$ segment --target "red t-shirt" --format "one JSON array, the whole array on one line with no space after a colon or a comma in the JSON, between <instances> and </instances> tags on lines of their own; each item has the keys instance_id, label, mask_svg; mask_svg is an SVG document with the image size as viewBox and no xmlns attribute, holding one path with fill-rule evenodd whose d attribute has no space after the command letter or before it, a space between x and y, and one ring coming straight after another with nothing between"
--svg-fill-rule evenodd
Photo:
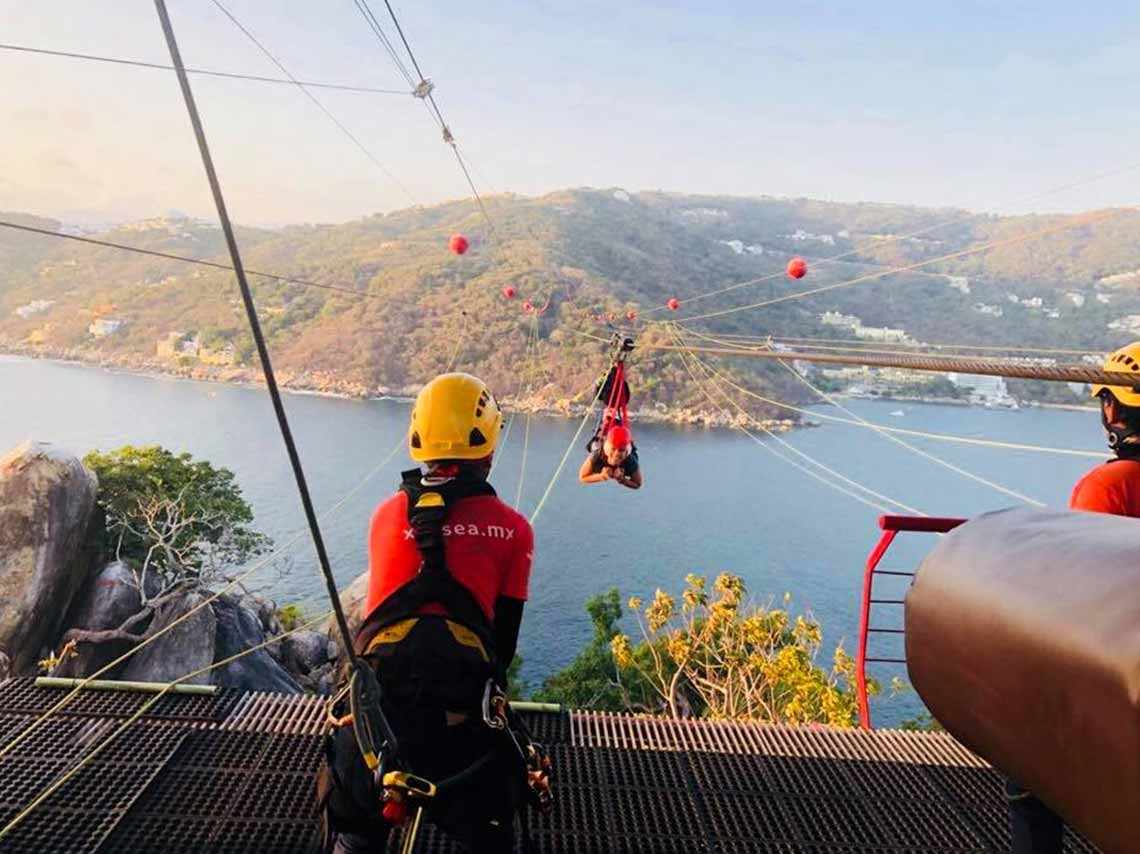
<instances>
[{"instance_id":1,"label":"red t-shirt","mask_svg":"<svg viewBox=\"0 0 1140 854\"><path fill-rule=\"evenodd\" d=\"M533 554L533 531L527 519L492 494L463 498L450 509L443 528L445 556L448 568L456 579L471 591L489 619L493 621L495 600L501 595L523 600L527 599L529 578ZM406 493L399 492L379 505L372 518L369 540L370 584L364 612L365 617L387 597L417 574L421 561L408 519Z\"/></svg>"},{"instance_id":2,"label":"red t-shirt","mask_svg":"<svg viewBox=\"0 0 1140 854\"><path fill-rule=\"evenodd\" d=\"M1140 517L1140 460L1134 459L1112 460L1091 470L1076 484L1070 499L1070 509L1135 517Z\"/></svg>"}]
</instances>

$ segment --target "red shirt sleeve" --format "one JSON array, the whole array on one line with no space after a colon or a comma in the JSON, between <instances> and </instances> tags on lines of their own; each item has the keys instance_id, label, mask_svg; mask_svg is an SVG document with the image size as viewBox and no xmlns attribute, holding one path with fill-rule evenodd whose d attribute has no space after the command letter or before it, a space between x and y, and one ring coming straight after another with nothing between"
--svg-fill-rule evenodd
<instances>
[{"instance_id":1,"label":"red shirt sleeve","mask_svg":"<svg viewBox=\"0 0 1140 854\"><path fill-rule=\"evenodd\" d=\"M529 578L533 559L534 541L533 529L527 520L520 515L517 526L518 536L507 573L504 579L501 595L525 601L528 597Z\"/></svg>"},{"instance_id":2,"label":"red shirt sleeve","mask_svg":"<svg viewBox=\"0 0 1140 854\"><path fill-rule=\"evenodd\" d=\"M1100 474L1100 469L1095 469L1083 477L1076 485L1070 499L1070 509L1080 511L1124 515L1129 515L1122 496L1112 483L1106 483Z\"/></svg>"}]
</instances>

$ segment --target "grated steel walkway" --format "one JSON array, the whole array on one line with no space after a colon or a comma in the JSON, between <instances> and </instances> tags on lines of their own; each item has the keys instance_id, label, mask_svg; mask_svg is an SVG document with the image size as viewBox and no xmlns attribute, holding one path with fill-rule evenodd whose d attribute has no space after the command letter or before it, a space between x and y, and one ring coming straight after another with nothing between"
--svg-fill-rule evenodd
<instances>
[{"instance_id":1,"label":"grated steel walkway","mask_svg":"<svg viewBox=\"0 0 1140 854\"><path fill-rule=\"evenodd\" d=\"M557 804L552 815L530 819L534 852L725 854L901 854L1008 851L1009 843L1000 777L982 761L944 734L860 731L701 722L679 722L594 713L527 714L534 736L548 744L555 762ZM18 854L157 854L163 852L286 854L317 851L317 830L313 808L313 775L320 761L323 704L319 698L221 692L213 697L164 697L2 842L0 852ZM104 741L147 696L93 691L68 715L51 720L0 761L0 825L8 821L85 750ZM61 697L61 692L35 688L28 679L0 684L0 749ZM460 850L428 824L416 849L422 854ZM1067 839L1066 852L1096 852L1088 842L1073 834ZM395 834L388 850L399 850Z\"/></svg>"}]
</instances>

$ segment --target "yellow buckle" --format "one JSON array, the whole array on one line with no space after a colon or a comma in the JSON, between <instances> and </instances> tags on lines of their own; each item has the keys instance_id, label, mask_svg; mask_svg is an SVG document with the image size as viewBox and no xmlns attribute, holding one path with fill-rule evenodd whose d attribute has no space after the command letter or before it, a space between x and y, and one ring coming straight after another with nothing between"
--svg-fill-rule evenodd
<instances>
[{"instance_id":1,"label":"yellow buckle","mask_svg":"<svg viewBox=\"0 0 1140 854\"><path fill-rule=\"evenodd\" d=\"M402 771L392 771L384 774L381 785L386 789L396 790L409 798L428 799L433 798L436 794L437 788L435 784L424 778Z\"/></svg>"}]
</instances>

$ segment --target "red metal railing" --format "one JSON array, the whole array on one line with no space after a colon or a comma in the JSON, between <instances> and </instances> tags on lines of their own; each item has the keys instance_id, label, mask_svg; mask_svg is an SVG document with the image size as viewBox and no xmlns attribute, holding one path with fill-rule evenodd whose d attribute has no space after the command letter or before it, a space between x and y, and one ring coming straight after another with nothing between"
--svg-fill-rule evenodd
<instances>
[{"instance_id":1,"label":"red metal railing","mask_svg":"<svg viewBox=\"0 0 1140 854\"><path fill-rule=\"evenodd\" d=\"M872 729L867 690L866 663L886 663L905 664L905 659L872 657L867 656L868 638L870 634L890 634L903 635L905 630L901 628L882 628L870 626L872 605L886 605L901 606L905 602L901 599L873 599L874 579L876 575L900 576L913 578L913 572L878 569L879 563L899 531L935 533L945 533L964 523L966 519L884 515L879 518L879 526L883 533L866 562L864 578L859 643L857 657L857 688L859 704L860 726L866 730Z\"/></svg>"}]
</instances>

